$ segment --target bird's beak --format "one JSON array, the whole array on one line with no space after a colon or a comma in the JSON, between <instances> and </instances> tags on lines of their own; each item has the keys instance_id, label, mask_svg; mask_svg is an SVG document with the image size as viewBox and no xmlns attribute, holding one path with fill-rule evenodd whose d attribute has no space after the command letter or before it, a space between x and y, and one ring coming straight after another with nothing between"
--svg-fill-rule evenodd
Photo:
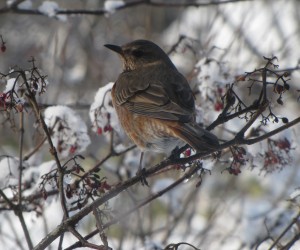
<instances>
[{"instance_id":1,"label":"bird's beak","mask_svg":"<svg viewBox=\"0 0 300 250\"><path fill-rule=\"evenodd\" d=\"M123 51L121 47L116 45L106 44L104 46L113 51L121 55L122 56L123 55Z\"/></svg>"}]
</instances>

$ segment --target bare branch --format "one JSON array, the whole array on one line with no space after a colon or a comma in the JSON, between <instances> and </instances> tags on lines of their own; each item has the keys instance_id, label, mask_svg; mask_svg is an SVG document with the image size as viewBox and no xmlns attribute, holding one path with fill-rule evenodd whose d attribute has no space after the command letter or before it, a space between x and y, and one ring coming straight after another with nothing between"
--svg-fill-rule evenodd
<instances>
[{"instance_id":1,"label":"bare branch","mask_svg":"<svg viewBox=\"0 0 300 250\"><path fill-rule=\"evenodd\" d=\"M233 3L251 1L255 0L229 0L219 1L197 2L179 2L181 3L175 2L160 2L148 0L138 0L136 1L128 2L121 6L115 8L115 11L119 11L125 9L135 7L141 5L146 5L156 7L171 7L175 8L186 7L205 7L215 5L220 5ZM61 9L56 11L56 15L99 15L112 14L105 9L91 10L80 9L76 10L63 10ZM37 9L19 9L18 6L21 1L16 1L12 6L8 6L0 9L0 14L9 12L17 14L34 15L45 15Z\"/></svg>"}]
</instances>

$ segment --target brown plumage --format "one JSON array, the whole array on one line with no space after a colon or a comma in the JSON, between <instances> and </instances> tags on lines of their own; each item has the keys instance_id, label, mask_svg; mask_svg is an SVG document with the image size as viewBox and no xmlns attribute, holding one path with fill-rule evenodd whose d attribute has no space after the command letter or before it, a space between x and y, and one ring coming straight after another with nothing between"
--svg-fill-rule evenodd
<instances>
[{"instance_id":1,"label":"brown plumage","mask_svg":"<svg viewBox=\"0 0 300 250\"><path fill-rule=\"evenodd\" d=\"M143 151L149 150L169 153L176 147L181 147L187 143L197 151L205 151L209 149L214 149L219 145L217 137L195 123L195 106L193 93L187 81L182 74L180 74L165 52L158 46L152 42L145 40L137 40L122 46L110 45L104 45L108 48L118 53L123 61L123 71L119 76L112 89L112 100L121 124L125 131L135 144Z\"/></svg>"}]
</instances>

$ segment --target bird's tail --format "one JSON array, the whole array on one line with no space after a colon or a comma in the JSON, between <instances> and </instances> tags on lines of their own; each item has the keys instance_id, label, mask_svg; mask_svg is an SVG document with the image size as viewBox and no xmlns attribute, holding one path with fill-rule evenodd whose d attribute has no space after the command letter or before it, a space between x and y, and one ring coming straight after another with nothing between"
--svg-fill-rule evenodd
<instances>
[{"instance_id":1,"label":"bird's tail","mask_svg":"<svg viewBox=\"0 0 300 250\"><path fill-rule=\"evenodd\" d=\"M217 149L219 145L219 141L217 137L213 134L196 124L186 123L185 124L181 124L181 126L180 127L176 127L175 130L176 135L187 143L194 149L198 152L204 152L210 150Z\"/></svg>"}]
</instances>

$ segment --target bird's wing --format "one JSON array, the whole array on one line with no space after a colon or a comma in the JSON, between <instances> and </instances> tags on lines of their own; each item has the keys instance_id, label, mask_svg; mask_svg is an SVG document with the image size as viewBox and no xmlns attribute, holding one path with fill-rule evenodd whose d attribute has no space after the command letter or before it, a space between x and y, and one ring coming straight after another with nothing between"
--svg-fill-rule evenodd
<instances>
[{"instance_id":1,"label":"bird's wing","mask_svg":"<svg viewBox=\"0 0 300 250\"><path fill-rule=\"evenodd\" d=\"M166 70L158 72L157 70L153 71L148 70L137 74L132 74L132 72L121 74L116 84L116 105L125 105L128 109L134 113L155 118L186 122L193 120L194 110L194 98L191 90L185 78L177 71L166 71Z\"/></svg>"}]
</instances>

